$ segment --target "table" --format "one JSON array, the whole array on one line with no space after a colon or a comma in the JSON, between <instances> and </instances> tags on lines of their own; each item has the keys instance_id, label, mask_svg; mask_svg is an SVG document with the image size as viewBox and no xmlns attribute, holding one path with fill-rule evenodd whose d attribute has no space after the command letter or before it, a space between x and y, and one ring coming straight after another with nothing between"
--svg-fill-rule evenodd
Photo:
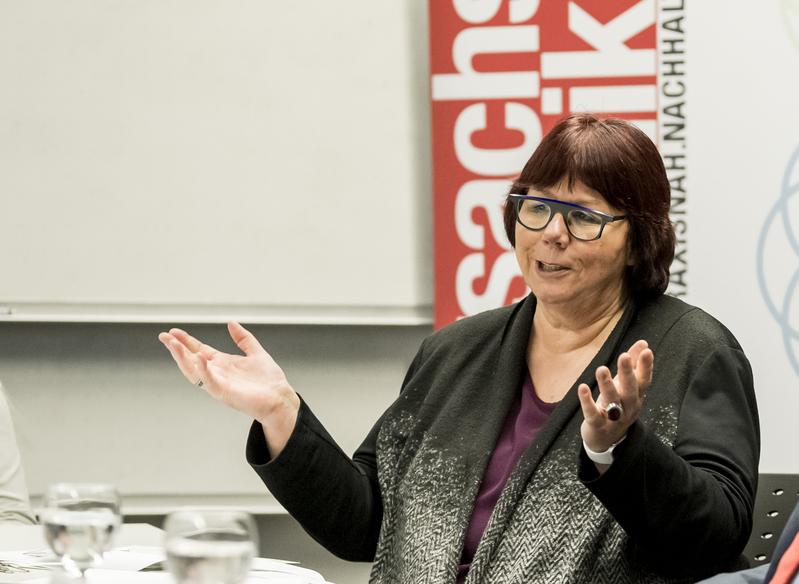
<instances>
[{"instance_id":1,"label":"table","mask_svg":"<svg viewBox=\"0 0 799 584\"><path fill-rule=\"evenodd\" d=\"M255 558L246 584L329 584L318 573L274 560ZM27 551L48 548L40 525L0 524L0 557L4 553ZM87 574L88 584L175 584L170 575L164 572L138 572L138 568L128 569L90 569ZM123 524L114 539L114 550L126 550L127 548L150 549L152 553L159 554L163 541L163 530L147 524ZM9 575L0 573L0 584L23 582L27 584L49 584L51 575L39 573L27 575ZM124 555L124 551L116 555ZM161 558L155 557L155 561Z\"/></svg>"}]
</instances>

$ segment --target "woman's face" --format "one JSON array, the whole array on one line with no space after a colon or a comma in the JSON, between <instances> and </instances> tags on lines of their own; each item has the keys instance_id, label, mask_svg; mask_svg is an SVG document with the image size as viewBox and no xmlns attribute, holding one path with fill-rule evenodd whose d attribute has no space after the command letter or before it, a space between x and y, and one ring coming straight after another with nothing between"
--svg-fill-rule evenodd
<instances>
[{"instance_id":1,"label":"woman's face","mask_svg":"<svg viewBox=\"0 0 799 584\"><path fill-rule=\"evenodd\" d=\"M606 224L600 238L592 241L581 241L570 235L562 215L557 213L545 228L539 231L528 230L517 222L515 229L517 259L526 282L540 303L553 306L558 305L572 306L576 309L589 309L621 301L624 288L624 268L630 263L627 243L628 221L624 220ZM562 180L557 186L541 190L530 188L528 194L577 204L612 215L623 215L621 211L610 206L599 193L578 181L569 190L567 180Z\"/></svg>"}]
</instances>

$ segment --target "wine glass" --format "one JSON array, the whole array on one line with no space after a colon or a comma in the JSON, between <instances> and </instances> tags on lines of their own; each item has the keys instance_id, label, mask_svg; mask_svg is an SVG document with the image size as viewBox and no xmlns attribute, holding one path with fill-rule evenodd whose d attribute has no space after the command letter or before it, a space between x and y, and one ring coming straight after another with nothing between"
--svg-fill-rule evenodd
<instances>
[{"instance_id":1,"label":"wine glass","mask_svg":"<svg viewBox=\"0 0 799 584\"><path fill-rule=\"evenodd\" d=\"M121 522L119 494L112 485L96 483L58 483L49 487L45 496L41 519L44 526L46 540L54 552L59 558L68 578L84 580L85 571L101 563L103 553L109 549L114 534Z\"/></svg>"},{"instance_id":2,"label":"wine glass","mask_svg":"<svg viewBox=\"0 0 799 584\"><path fill-rule=\"evenodd\" d=\"M246 579L252 559L257 551L257 531L252 516L243 511L224 509L186 509L176 510L168 515L164 524L165 536L165 547L168 569L178 584L240 584Z\"/></svg>"}]
</instances>

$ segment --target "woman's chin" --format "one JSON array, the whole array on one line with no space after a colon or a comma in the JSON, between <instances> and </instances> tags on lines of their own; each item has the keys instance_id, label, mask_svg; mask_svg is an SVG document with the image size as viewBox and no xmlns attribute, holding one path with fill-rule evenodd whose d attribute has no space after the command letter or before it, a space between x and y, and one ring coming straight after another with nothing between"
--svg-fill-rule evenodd
<instances>
[{"instance_id":1,"label":"woman's chin","mask_svg":"<svg viewBox=\"0 0 799 584\"><path fill-rule=\"evenodd\" d=\"M574 291L573 287L545 285L538 284L531 288L534 295L539 303L549 305L554 305L567 304L574 299Z\"/></svg>"},{"instance_id":2,"label":"woman's chin","mask_svg":"<svg viewBox=\"0 0 799 584\"><path fill-rule=\"evenodd\" d=\"M570 278L571 274L565 269L564 273L548 274L541 274L539 270L530 278L528 278L528 284L536 297L539 301L548 302L562 302L574 297L576 288L579 287L579 283Z\"/></svg>"}]
</instances>

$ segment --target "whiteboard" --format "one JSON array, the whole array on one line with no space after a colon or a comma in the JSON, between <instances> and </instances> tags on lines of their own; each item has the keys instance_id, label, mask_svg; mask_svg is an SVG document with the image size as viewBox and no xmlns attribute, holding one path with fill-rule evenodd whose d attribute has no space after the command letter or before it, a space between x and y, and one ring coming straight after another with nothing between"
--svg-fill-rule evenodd
<instances>
[{"instance_id":1,"label":"whiteboard","mask_svg":"<svg viewBox=\"0 0 799 584\"><path fill-rule=\"evenodd\" d=\"M233 317L264 321L357 322L393 319L397 322L428 322L432 295L427 44L427 19L424 1L369 0L284 2L203 0L11 0L0 3L0 247L3 259L0 299L0 319L24 320L222 320Z\"/></svg>"}]
</instances>

